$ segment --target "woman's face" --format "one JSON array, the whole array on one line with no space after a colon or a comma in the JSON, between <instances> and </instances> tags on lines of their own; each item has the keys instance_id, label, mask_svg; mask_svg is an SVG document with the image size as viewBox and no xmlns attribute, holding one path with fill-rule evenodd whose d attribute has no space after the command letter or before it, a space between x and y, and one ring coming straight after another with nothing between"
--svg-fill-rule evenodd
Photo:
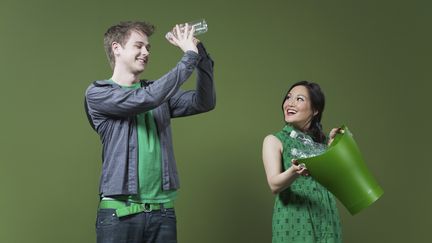
<instances>
[{"instance_id":1,"label":"woman's face","mask_svg":"<svg viewBox=\"0 0 432 243\"><path fill-rule=\"evenodd\" d=\"M286 122L291 124L298 129L305 131L309 129L310 123L313 116L318 112L313 112L309 95L309 93L306 87L302 85L299 85L292 88L287 95L283 104L284 118Z\"/></svg>"}]
</instances>

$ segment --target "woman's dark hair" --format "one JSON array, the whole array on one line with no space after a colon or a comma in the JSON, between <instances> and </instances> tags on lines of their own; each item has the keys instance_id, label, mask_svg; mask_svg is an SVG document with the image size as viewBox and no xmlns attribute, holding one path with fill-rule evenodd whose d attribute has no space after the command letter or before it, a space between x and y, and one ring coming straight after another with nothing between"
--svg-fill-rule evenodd
<instances>
[{"instance_id":1,"label":"woman's dark hair","mask_svg":"<svg viewBox=\"0 0 432 243\"><path fill-rule=\"evenodd\" d=\"M325 97L319 85L315 83L307 81L300 81L295 83L291 86L286 94L282 103L282 111L283 109L283 104L285 101L289 92L296 86L303 86L307 88L310 97L311 103L311 107L314 113L317 112L317 114L313 116L311 121L310 126L307 132L316 142L323 143L326 138L322 130L321 119L325 104Z\"/></svg>"}]
</instances>

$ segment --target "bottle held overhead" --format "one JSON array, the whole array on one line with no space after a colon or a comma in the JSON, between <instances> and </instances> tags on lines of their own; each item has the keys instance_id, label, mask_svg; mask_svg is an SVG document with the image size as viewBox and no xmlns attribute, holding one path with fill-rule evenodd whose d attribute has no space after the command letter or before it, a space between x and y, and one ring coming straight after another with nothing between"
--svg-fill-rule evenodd
<instances>
[{"instance_id":1,"label":"bottle held overhead","mask_svg":"<svg viewBox=\"0 0 432 243\"><path fill-rule=\"evenodd\" d=\"M208 30L208 26L206 21L204 20L206 19L199 19L201 20L192 21L187 23L189 27L190 28L194 27L194 33L193 35L195 36L206 33ZM166 38L170 38L171 34L175 36L175 32L174 34L172 30L165 35ZM179 27L180 27L180 31L183 32L186 25L187 24L180 24Z\"/></svg>"}]
</instances>

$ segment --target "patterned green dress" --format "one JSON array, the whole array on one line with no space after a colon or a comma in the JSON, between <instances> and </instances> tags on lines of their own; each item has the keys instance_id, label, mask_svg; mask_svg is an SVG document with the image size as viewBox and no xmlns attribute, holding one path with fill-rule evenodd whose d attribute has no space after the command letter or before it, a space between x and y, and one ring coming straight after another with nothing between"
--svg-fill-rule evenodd
<instances>
[{"instance_id":1,"label":"patterned green dress","mask_svg":"<svg viewBox=\"0 0 432 243\"><path fill-rule=\"evenodd\" d=\"M279 193L276 197L273 211L272 228L272 242L277 243L296 242L307 243L311 242L336 243L342 242L341 228L339 216L334 197L330 192L310 176L300 176L292 183L290 187ZM283 169L286 170L291 166L291 149L294 148L303 150L308 149L300 141L295 138L290 137L291 131L294 130L291 126L287 125L282 130L274 135L283 143ZM297 129L296 132L301 133Z\"/></svg>"}]
</instances>

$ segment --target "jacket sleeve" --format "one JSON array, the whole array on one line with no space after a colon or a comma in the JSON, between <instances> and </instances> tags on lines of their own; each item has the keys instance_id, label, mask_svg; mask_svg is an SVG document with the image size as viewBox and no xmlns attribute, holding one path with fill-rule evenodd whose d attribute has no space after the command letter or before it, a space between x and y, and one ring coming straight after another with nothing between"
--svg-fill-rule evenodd
<instances>
[{"instance_id":1,"label":"jacket sleeve","mask_svg":"<svg viewBox=\"0 0 432 243\"><path fill-rule=\"evenodd\" d=\"M197 74L196 89L187 91L179 90L173 97L169 99L169 103L171 115L171 117L180 117L185 116L192 115L204 112L214 109L216 102L216 94L214 85L213 74L213 69L214 63L207 52L203 44L200 42L197 46L201 58L197 66Z\"/></svg>"},{"instance_id":2,"label":"jacket sleeve","mask_svg":"<svg viewBox=\"0 0 432 243\"><path fill-rule=\"evenodd\" d=\"M200 56L192 51L188 51L184 55L175 68L160 78L147 86L132 90L124 89L108 85L104 86L92 85L87 89L86 98L89 109L100 114L109 116L126 117L138 114L155 108L167 101L178 91L180 86L189 78L199 61Z\"/></svg>"}]
</instances>

